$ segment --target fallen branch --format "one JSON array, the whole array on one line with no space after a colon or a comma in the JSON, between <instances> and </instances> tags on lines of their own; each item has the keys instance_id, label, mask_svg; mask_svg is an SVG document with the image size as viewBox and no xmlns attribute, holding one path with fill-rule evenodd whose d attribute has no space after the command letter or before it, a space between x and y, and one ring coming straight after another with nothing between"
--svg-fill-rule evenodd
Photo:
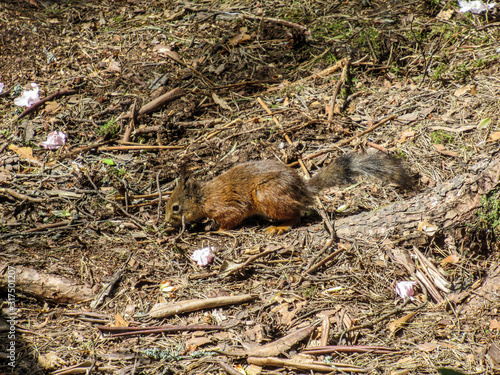
<instances>
[{"instance_id":1,"label":"fallen branch","mask_svg":"<svg viewBox=\"0 0 500 375\"><path fill-rule=\"evenodd\" d=\"M340 111L338 110L334 110L335 101L342 86L346 80L347 76L347 73L350 66L350 61L347 57L342 60L343 64L343 69L341 75L330 100L330 102L327 109L328 119L329 122L332 121L333 116L334 112L338 114Z\"/></svg>"},{"instance_id":2,"label":"fallen branch","mask_svg":"<svg viewBox=\"0 0 500 375\"><path fill-rule=\"evenodd\" d=\"M294 345L309 336L316 328L317 324L313 324L313 325L297 330L279 339L264 345L255 347L255 345L248 349L234 349L227 351L221 351L221 353L229 356L246 357L261 357L276 356L287 352Z\"/></svg>"},{"instance_id":3,"label":"fallen branch","mask_svg":"<svg viewBox=\"0 0 500 375\"><path fill-rule=\"evenodd\" d=\"M208 309L229 305L239 304L251 301L257 297L249 294L244 295L221 297L193 300L182 301L177 303L159 303L154 306L149 313L149 316L155 318L163 318L174 315L183 313Z\"/></svg>"},{"instance_id":4,"label":"fallen branch","mask_svg":"<svg viewBox=\"0 0 500 375\"><path fill-rule=\"evenodd\" d=\"M354 372L359 373L368 372L370 369L358 366L338 363L334 363L331 365L327 365L316 363L309 363L297 362L292 360L269 357L265 358L249 357L247 360L248 363L260 366L266 366L281 367L298 369L303 370L332 373L335 373L335 370L339 371L348 372Z\"/></svg>"},{"instance_id":5,"label":"fallen branch","mask_svg":"<svg viewBox=\"0 0 500 375\"><path fill-rule=\"evenodd\" d=\"M184 89L180 88L176 88L162 95L141 107L137 115L139 116L151 113L159 109L168 103L181 97L185 95ZM120 118L131 118L134 113L130 112Z\"/></svg>"},{"instance_id":6,"label":"fallen branch","mask_svg":"<svg viewBox=\"0 0 500 375\"><path fill-rule=\"evenodd\" d=\"M387 347L379 346L354 345L350 346L338 345L328 345L330 346L307 347L301 352L304 354L315 355L319 355L330 354L334 352L345 353L361 353L384 354L389 354L399 351L396 349Z\"/></svg>"},{"instance_id":7,"label":"fallen branch","mask_svg":"<svg viewBox=\"0 0 500 375\"><path fill-rule=\"evenodd\" d=\"M98 150L101 151L119 151L140 150L180 150L186 148L183 146L157 146L141 145L139 146L121 146L99 147Z\"/></svg>"},{"instance_id":8,"label":"fallen branch","mask_svg":"<svg viewBox=\"0 0 500 375\"><path fill-rule=\"evenodd\" d=\"M121 327L99 326L95 327L101 331L105 337L114 337L127 336L149 334L161 333L168 332L184 332L195 331L218 330L223 330L227 327L212 325L190 325L188 326L167 326L145 327Z\"/></svg>"},{"instance_id":9,"label":"fallen branch","mask_svg":"<svg viewBox=\"0 0 500 375\"><path fill-rule=\"evenodd\" d=\"M15 292L31 296L39 300L55 303L75 303L87 301L91 299L93 294L91 289L71 279L50 274L42 273L34 269L20 266L15 266L4 263L0 263L0 289L8 289L13 277L15 281Z\"/></svg>"},{"instance_id":10,"label":"fallen branch","mask_svg":"<svg viewBox=\"0 0 500 375\"><path fill-rule=\"evenodd\" d=\"M27 200L31 202L38 203L44 202L46 200L42 198L34 198L24 194L18 192L13 189L7 188L0 188L0 195L4 196L8 195L21 200Z\"/></svg>"}]
</instances>

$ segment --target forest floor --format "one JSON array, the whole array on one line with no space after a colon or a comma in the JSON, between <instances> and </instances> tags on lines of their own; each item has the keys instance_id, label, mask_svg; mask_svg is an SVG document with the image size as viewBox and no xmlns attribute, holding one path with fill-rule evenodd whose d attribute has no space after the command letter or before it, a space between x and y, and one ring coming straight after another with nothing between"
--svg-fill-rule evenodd
<instances>
[{"instance_id":1,"label":"forest floor","mask_svg":"<svg viewBox=\"0 0 500 375\"><path fill-rule=\"evenodd\" d=\"M433 374L451 369L469 374L500 374L500 254L497 240L500 230L499 175L500 141L500 34L498 10L476 14L458 12L457 3L437 0L307 1L276 0L260 2L154 0L102 1L9 0L0 2L0 150L0 374L85 373L142 374L310 374L314 373ZM217 232L215 223L207 221L173 230L165 225L165 205L183 166L199 180L207 181L240 162L273 158L295 167L300 175L313 174L344 152L390 152L415 176L415 187L409 191L369 178L321 192L321 207L305 213L298 225L283 235L269 236L265 230L270 222L255 217L228 232ZM437 193L442 187L473 180L481 199L461 202L463 212L446 215L446 225L428 221L424 208L410 224L389 220L382 209L433 198L438 206L454 199ZM57 94L27 113L13 100L36 82L41 99ZM394 291L398 281L417 281L414 298L402 300ZM190 259L195 250L213 247L214 260L203 268ZM42 145L53 130L65 133L64 145L50 150ZM190 299L198 302L194 307L158 314L158 302L183 308ZM143 106L175 89L177 99ZM132 327L152 328L169 325L161 332L136 332ZM366 232L367 226L388 227L388 232ZM362 214L368 225L355 225Z\"/></svg>"}]
</instances>

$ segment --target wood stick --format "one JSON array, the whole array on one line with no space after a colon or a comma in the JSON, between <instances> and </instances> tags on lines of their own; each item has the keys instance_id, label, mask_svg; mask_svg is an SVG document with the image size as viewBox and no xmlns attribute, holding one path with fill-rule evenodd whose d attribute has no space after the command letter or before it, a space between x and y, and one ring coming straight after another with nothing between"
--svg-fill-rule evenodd
<instances>
[{"instance_id":1,"label":"wood stick","mask_svg":"<svg viewBox=\"0 0 500 375\"><path fill-rule=\"evenodd\" d=\"M162 95L141 107L138 113L138 116L151 113L157 110L162 107L166 104L185 95L184 89L180 88L176 88ZM129 112L129 113L121 118L130 118L133 114Z\"/></svg>"},{"instance_id":2,"label":"wood stick","mask_svg":"<svg viewBox=\"0 0 500 375\"><path fill-rule=\"evenodd\" d=\"M348 365L344 364L336 363L332 366L319 364L311 364L289 360L272 357L261 358L255 357L250 357L246 359L248 363L253 364L260 366L265 366L282 367L299 369L304 370L310 370L314 371L321 372L333 373L337 367L343 371L348 372L357 372L359 373L368 371L368 369L352 365Z\"/></svg>"},{"instance_id":3,"label":"wood stick","mask_svg":"<svg viewBox=\"0 0 500 375\"><path fill-rule=\"evenodd\" d=\"M350 65L350 61L347 57L342 60L344 66L339 81L338 81L333 94L332 95L328 108L327 113L328 111L328 120L330 123L333 117L334 109L335 102L339 92L347 77L347 75L348 69Z\"/></svg>"},{"instance_id":4,"label":"wood stick","mask_svg":"<svg viewBox=\"0 0 500 375\"><path fill-rule=\"evenodd\" d=\"M178 150L186 148L183 146L156 146L142 145L140 146L121 146L99 147L98 150L101 151L108 151L119 150L123 151L134 150Z\"/></svg>"},{"instance_id":5,"label":"wood stick","mask_svg":"<svg viewBox=\"0 0 500 375\"><path fill-rule=\"evenodd\" d=\"M246 294L244 295L232 296L193 300L182 301L177 303L159 303L154 306L149 313L149 316L155 318L163 318L178 314L212 308L248 302L256 298L255 295Z\"/></svg>"}]
</instances>

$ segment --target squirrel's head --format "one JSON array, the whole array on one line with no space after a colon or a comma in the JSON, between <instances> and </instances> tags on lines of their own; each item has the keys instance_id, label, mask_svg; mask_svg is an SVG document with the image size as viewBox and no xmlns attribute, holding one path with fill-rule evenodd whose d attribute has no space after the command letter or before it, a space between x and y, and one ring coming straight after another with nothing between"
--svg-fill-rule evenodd
<instances>
[{"instance_id":1,"label":"squirrel's head","mask_svg":"<svg viewBox=\"0 0 500 375\"><path fill-rule=\"evenodd\" d=\"M186 173L185 166L182 166L179 181L167 203L165 211L165 220L168 225L174 227L182 226L183 220L185 224L198 221L204 218L203 207L201 206L200 183L193 179L188 175Z\"/></svg>"}]
</instances>

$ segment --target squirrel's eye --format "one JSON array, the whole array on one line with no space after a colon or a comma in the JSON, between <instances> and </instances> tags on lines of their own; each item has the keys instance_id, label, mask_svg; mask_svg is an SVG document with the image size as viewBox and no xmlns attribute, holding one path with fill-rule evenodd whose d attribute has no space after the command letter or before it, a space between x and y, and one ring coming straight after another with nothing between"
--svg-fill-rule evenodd
<instances>
[{"instance_id":1,"label":"squirrel's eye","mask_svg":"<svg viewBox=\"0 0 500 375\"><path fill-rule=\"evenodd\" d=\"M180 206L178 204L174 204L172 207L172 211L174 212L178 212L180 210Z\"/></svg>"}]
</instances>

